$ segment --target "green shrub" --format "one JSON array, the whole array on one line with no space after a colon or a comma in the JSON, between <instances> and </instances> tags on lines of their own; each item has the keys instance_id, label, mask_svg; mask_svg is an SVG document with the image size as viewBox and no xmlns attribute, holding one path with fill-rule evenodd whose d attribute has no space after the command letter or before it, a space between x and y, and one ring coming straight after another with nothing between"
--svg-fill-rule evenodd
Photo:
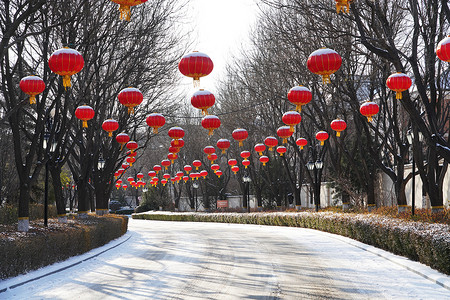
<instances>
[{"instance_id":1,"label":"green shrub","mask_svg":"<svg viewBox=\"0 0 450 300\"><path fill-rule=\"evenodd\" d=\"M18 211L16 206L7 205L0 207L0 224L12 224L17 223L18 219ZM43 219L44 217L44 204L30 204L29 209L29 217L30 221L34 220ZM55 205L48 205L48 218L55 218L57 215L57 211Z\"/></svg>"}]
</instances>

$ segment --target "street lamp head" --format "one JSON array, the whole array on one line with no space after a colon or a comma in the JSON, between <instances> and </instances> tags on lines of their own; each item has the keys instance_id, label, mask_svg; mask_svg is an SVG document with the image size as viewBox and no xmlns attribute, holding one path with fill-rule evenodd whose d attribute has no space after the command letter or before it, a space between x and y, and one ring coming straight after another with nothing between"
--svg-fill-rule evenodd
<instances>
[{"instance_id":1,"label":"street lamp head","mask_svg":"<svg viewBox=\"0 0 450 300\"><path fill-rule=\"evenodd\" d=\"M105 160L103 158L99 158L98 163L98 169L103 169L105 165Z\"/></svg>"},{"instance_id":2,"label":"street lamp head","mask_svg":"<svg viewBox=\"0 0 450 300\"><path fill-rule=\"evenodd\" d=\"M250 183L251 182L251 178L246 174L247 175L244 175L242 179L244 183Z\"/></svg>"},{"instance_id":3,"label":"street lamp head","mask_svg":"<svg viewBox=\"0 0 450 300\"><path fill-rule=\"evenodd\" d=\"M143 190L143 194L144 193L148 192L148 189L147 188L143 188L142 192Z\"/></svg>"},{"instance_id":4,"label":"street lamp head","mask_svg":"<svg viewBox=\"0 0 450 300\"><path fill-rule=\"evenodd\" d=\"M44 134L43 147L46 151L47 150L48 144L48 142L50 138L50 134L49 132L45 132Z\"/></svg>"},{"instance_id":5,"label":"street lamp head","mask_svg":"<svg viewBox=\"0 0 450 300\"><path fill-rule=\"evenodd\" d=\"M410 145L412 145L413 141L413 134L411 130L408 130L407 134L406 135L407 140Z\"/></svg>"},{"instance_id":6,"label":"street lamp head","mask_svg":"<svg viewBox=\"0 0 450 300\"><path fill-rule=\"evenodd\" d=\"M198 187L199 189L199 184L195 182L193 184L193 188L197 189Z\"/></svg>"},{"instance_id":7,"label":"street lamp head","mask_svg":"<svg viewBox=\"0 0 450 300\"><path fill-rule=\"evenodd\" d=\"M313 170L315 165L314 166L314 162L313 161L309 161L306 165L306 166L308 169L309 170Z\"/></svg>"},{"instance_id":8,"label":"street lamp head","mask_svg":"<svg viewBox=\"0 0 450 300\"><path fill-rule=\"evenodd\" d=\"M319 170L323 168L323 162L321 160L317 160L315 163L316 170L317 169Z\"/></svg>"}]
</instances>

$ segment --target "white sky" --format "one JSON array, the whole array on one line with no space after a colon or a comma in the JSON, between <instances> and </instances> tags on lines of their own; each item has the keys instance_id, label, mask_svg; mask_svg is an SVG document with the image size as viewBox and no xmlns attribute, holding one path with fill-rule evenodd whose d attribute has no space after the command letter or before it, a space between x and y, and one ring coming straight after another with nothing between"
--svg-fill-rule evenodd
<instances>
[{"instance_id":1,"label":"white sky","mask_svg":"<svg viewBox=\"0 0 450 300\"><path fill-rule=\"evenodd\" d=\"M189 0L188 21L193 23L195 33L192 36L195 49L191 49L207 54L213 60L214 68L212 72L209 76L201 78L201 88L204 88L214 93L217 86L217 80L224 74L226 63L231 59L232 55L238 55L242 44L248 44L250 31L256 20L257 12L256 0ZM192 86L192 79L186 78L181 83Z\"/></svg>"}]
</instances>

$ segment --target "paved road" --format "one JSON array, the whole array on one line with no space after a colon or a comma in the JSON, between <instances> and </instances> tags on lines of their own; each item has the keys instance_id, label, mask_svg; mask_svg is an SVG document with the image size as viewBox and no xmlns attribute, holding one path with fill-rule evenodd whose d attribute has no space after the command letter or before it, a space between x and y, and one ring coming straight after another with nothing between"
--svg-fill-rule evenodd
<instances>
[{"instance_id":1,"label":"paved road","mask_svg":"<svg viewBox=\"0 0 450 300\"><path fill-rule=\"evenodd\" d=\"M75 267L46 277L0 294L0 298L11 299L125 299L449 299L450 291L423 278L381 257L348 244L328 234L306 229L232 224L168 222L130 220L131 238L119 246Z\"/></svg>"}]
</instances>

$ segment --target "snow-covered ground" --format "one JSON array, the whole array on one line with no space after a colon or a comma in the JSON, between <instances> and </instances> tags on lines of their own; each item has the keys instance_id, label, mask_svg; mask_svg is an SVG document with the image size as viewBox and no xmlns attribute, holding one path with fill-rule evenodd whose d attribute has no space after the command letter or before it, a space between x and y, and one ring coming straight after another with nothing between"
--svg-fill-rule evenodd
<instances>
[{"instance_id":1,"label":"snow-covered ground","mask_svg":"<svg viewBox=\"0 0 450 300\"><path fill-rule=\"evenodd\" d=\"M207 223L170 222L130 220L129 231L125 236L91 252L39 270L0 282L1 299L266 299L450 299L450 278L426 266L343 237L308 229L251 225Z\"/></svg>"}]
</instances>

